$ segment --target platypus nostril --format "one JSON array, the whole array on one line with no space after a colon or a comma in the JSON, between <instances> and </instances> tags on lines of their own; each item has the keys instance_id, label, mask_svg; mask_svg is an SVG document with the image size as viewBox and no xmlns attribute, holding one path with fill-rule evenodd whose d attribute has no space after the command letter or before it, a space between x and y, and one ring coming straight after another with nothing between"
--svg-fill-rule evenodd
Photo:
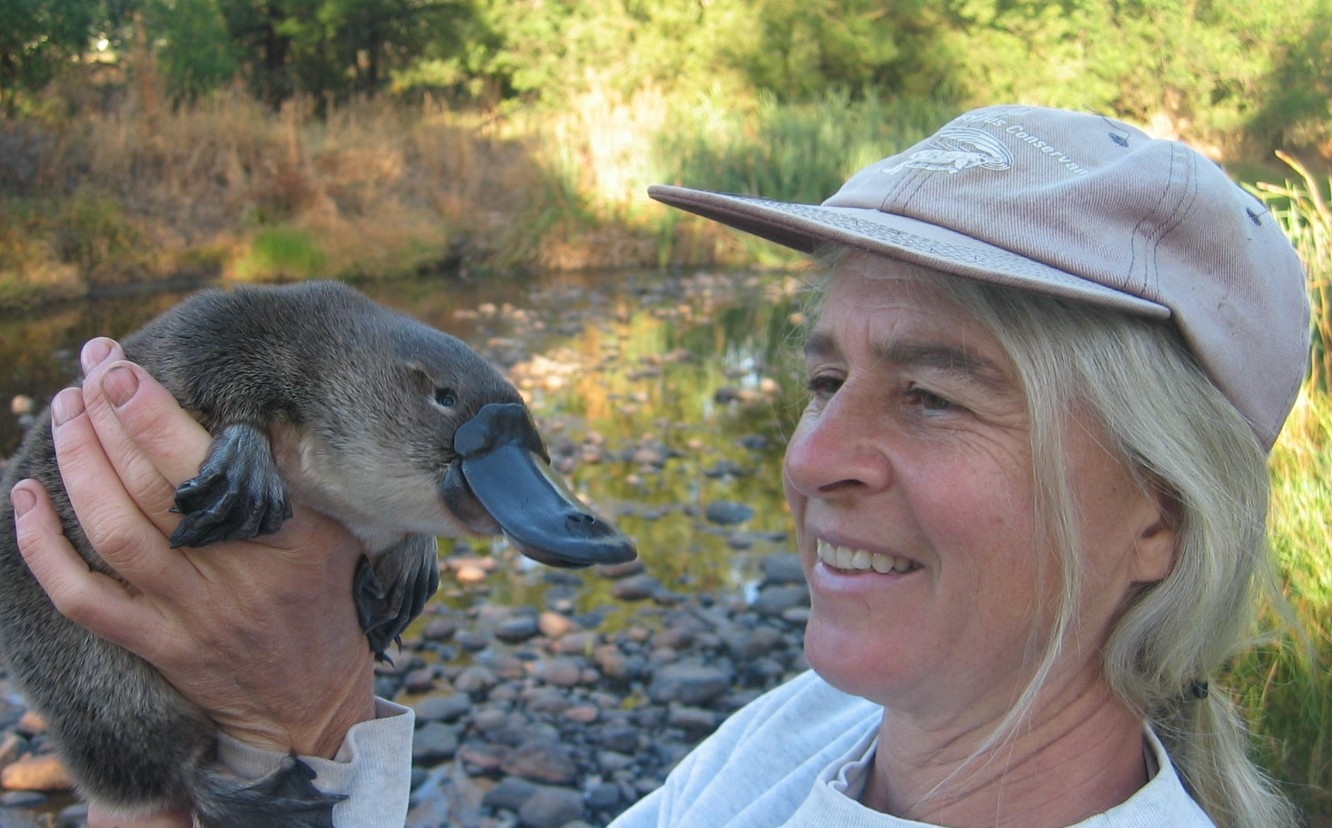
<instances>
[{"instance_id":1,"label":"platypus nostril","mask_svg":"<svg viewBox=\"0 0 1332 828\"><path fill-rule=\"evenodd\" d=\"M596 516L588 513L576 513L566 516L566 524L575 525L591 525L597 522Z\"/></svg>"}]
</instances>

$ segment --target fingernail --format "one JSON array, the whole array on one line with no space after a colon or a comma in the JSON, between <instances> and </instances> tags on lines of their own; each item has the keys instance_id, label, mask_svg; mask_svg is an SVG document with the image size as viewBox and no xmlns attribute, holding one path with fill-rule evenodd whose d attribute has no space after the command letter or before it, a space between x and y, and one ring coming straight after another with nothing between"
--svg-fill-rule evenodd
<instances>
[{"instance_id":1,"label":"fingernail","mask_svg":"<svg viewBox=\"0 0 1332 828\"><path fill-rule=\"evenodd\" d=\"M139 385L137 377L132 369L126 366L120 365L109 369L103 377L101 383L104 393L114 406L119 407L128 402L138 390Z\"/></svg>"},{"instance_id":2,"label":"fingernail","mask_svg":"<svg viewBox=\"0 0 1332 828\"><path fill-rule=\"evenodd\" d=\"M59 392L52 401L51 406L52 421L56 426L60 426L81 414L84 410L83 397L80 389L74 388L66 388Z\"/></svg>"},{"instance_id":3,"label":"fingernail","mask_svg":"<svg viewBox=\"0 0 1332 828\"><path fill-rule=\"evenodd\" d=\"M112 352L112 341L102 337L98 337L86 343L81 352L81 365L85 373L89 372L108 358Z\"/></svg>"},{"instance_id":4,"label":"fingernail","mask_svg":"<svg viewBox=\"0 0 1332 828\"><path fill-rule=\"evenodd\" d=\"M13 508L15 517L21 517L36 505L36 499L33 493L26 488L15 487L11 492L11 501Z\"/></svg>"}]
</instances>

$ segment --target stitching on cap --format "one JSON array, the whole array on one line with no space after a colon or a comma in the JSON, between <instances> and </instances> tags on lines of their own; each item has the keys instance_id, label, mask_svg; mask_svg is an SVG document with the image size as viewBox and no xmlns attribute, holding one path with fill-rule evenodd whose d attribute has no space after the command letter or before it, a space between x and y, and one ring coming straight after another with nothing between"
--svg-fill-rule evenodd
<instances>
[{"instance_id":1,"label":"stitching on cap","mask_svg":"<svg viewBox=\"0 0 1332 828\"><path fill-rule=\"evenodd\" d=\"M1152 267L1144 271L1144 291L1148 280L1159 296L1159 269L1156 265L1157 260L1156 251L1169 235L1181 225L1196 203L1199 190L1199 185L1195 159L1176 145L1171 145L1171 154L1172 180L1174 179L1173 172L1176 161L1182 161L1186 167L1184 179L1186 190L1161 225L1160 230L1151 246L1152 254L1150 261Z\"/></svg>"},{"instance_id":2,"label":"stitching on cap","mask_svg":"<svg viewBox=\"0 0 1332 828\"><path fill-rule=\"evenodd\" d=\"M1129 269L1125 274L1122 288L1144 295L1148 283L1155 285L1158 281L1154 274L1156 269L1155 252L1164 233L1169 231L1165 227L1165 221L1156 217L1174 216L1178 206L1167 211L1162 208L1170 193L1178 160L1177 148L1172 145L1167 148L1169 152L1169 168L1167 178L1152 208L1135 225L1131 234L1131 257ZM1142 248L1142 274L1140 283L1133 284L1132 278L1138 263L1140 239ZM1179 225L1177 220L1171 226Z\"/></svg>"}]
</instances>

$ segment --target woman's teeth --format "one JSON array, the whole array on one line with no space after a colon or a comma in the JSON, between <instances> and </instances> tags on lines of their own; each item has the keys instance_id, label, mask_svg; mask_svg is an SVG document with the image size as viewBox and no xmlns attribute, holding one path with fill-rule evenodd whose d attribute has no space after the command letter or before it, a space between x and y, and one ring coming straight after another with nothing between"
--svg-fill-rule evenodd
<instances>
[{"instance_id":1,"label":"woman's teeth","mask_svg":"<svg viewBox=\"0 0 1332 828\"><path fill-rule=\"evenodd\" d=\"M817 556L824 564L837 569L849 571L872 571L883 574L891 572L903 573L918 568L916 563L906 558L833 545L819 539L817 543Z\"/></svg>"}]
</instances>

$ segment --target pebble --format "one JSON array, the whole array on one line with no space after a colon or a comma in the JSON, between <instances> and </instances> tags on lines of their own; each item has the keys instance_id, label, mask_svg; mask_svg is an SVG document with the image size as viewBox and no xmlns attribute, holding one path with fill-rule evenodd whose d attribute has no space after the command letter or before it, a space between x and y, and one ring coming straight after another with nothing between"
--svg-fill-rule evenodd
<instances>
[{"instance_id":1,"label":"pebble","mask_svg":"<svg viewBox=\"0 0 1332 828\"><path fill-rule=\"evenodd\" d=\"M530 740L518 746L502 764L502 769L507 773L533 781L557 784L566 784L572 782L577 778L578 766L563 746L553 742Z\"/></svg>"},{"instance_id":2,"label":"pebble","mask_svg":"<svg viewBox=\"0 0 1332 828\"><path fill-rule=\"evenodd\" d=\"M10 791L37 791L48 792L69 790L74 786L64 765L55 754L47 754L34 754L17 759L0 770L0 787Z\"/></svg>"},{"instance_id":3,"label":"pebble","mask_svg":"<svg viewBox=\"0 0 1332 828\"><path fill-rule=\"evenodd\" d=\"M496 628L494 634L500 640L509 643L514 643L524 641L537 635L540 631L537 618L527 615L521 615L502 621Z\"/></svg>"},{"instance_id":4,"label":"pebble","mask_svg":"<svg viewBox=\"0 0 1332 828\"><path fill-rule=\"evenodd\" d=\"M725 525L729 525L742 523L752 518L754 514L754 508L748 504L729 501L715 501L708 504L705 509L705 516L709 522Z\"/></svg>"},{"instance_id":5,"label":"pebble","mask_svg":"<svg viewBox=\"0 0 1332 828\"><path fill-rule=\"evenodd\" d=\"M641 574L627 577L616 582L611 589L612 596L621 600L629 601L646 599L653 597L664 590L660 581L648 574Z\"/></svg>"},{"instance_id":6,"label":"pebble","mask_svg":"<svg viewBox=\"0 0 1332 828\"><path fill-rule=\"evenodd\" d=\"M667 704L674 702L692 705L705 704L716 699L731 686L733 672L693 659L672 663L656 671L647 690L649 698L657 704Z\"/></svg>"},{"instance_id":7,"label":"pebble","mask_svg":"<svg viewBox=\"0 0 1332 828\"><path fill-rule=\"evenodd\" d=\"M447 723L454 722L470 711L473 706L471 699L465 695L458 694L443 696L433 696L422 700L415 705L415 710L418 721L437 721Z\"/></svg>"},{"instance_id":8,"label":"pebble","mask_svg":"<svg viewBox=\"0 0 1332 828\"><path fill-rule=\"evenodd\" d=\"M521 825L527 828L559 828L581 817L584 812L584 803L582 795L578 790L550 787L539 787L520 807L518 813Z\"/></svg>"},{"instance_id":9,"label":"pebble","mask_svg":"<svg viewBox=\"0 0 1332 828\"><path fill-rule=\"evenodd\" d=\"M439 722L428 722L414 732L412 754L414 764L426 765L435 764L451 758L457 753L459 746L459 738L454 728Z\"/></svg>"}]
</instances>

